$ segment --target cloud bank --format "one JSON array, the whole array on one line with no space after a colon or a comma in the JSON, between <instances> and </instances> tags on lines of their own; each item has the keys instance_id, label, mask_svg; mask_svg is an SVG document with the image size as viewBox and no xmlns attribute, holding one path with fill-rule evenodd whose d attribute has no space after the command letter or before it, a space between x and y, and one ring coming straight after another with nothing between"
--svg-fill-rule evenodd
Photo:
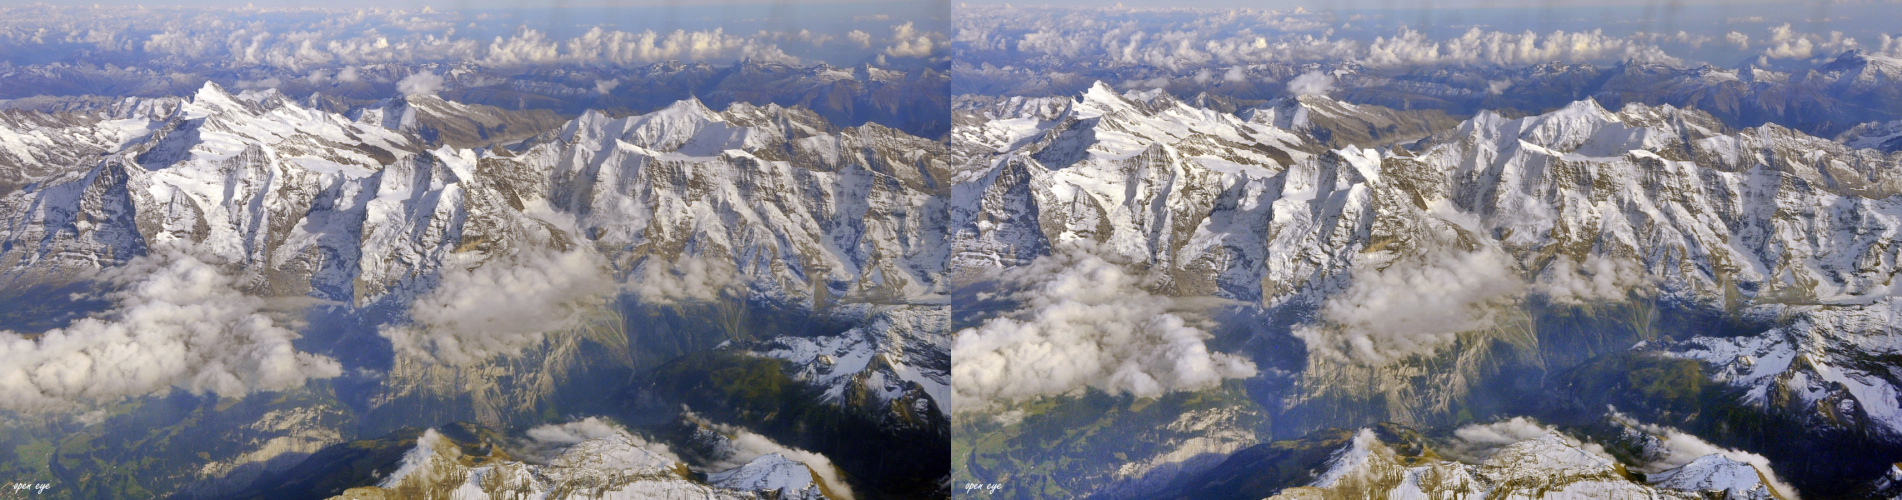
<instances>
[{"instance_id":1,"label":"cloud bank","mask_svg":"<svg viewBox=\"0 0 1902 500\"><path fill-rule=\"evenodd\" d=\"M1238 356L1209 351L1204 341L1211 336L1170 310L1176 305L1169 297L1151 295L1140 287L1140 278L1080 247L1039 258L1027 265L1002 271L999 282L1010 290L1008 299L1021 304L1021 309L955 334L952 350L953 408L957 411L981 409L995 402L1062 394L1087 387L1151 398L1167 392L1211 388L1224 379L1252 377L1258 372L1254 364Z\"/></svg>"},{"instance_id":2,"label":"cloud bank","mask_svg":"<svg viewBox=\"0 0 1902 500\"><path fill-rule=\"evenodd\" d=\"M68 327L48 331L31 338L16 332L0 331L0 409L20 411L57 410L84 403L97 404L121 398L161 394L174 389L238 398L254 392L283 390L301 386L308 380L340 376L342 367L329 357L299 352L291 344L300 335L279 325L264 312L265 299L243 295L234 288L235 280L221 273L218 268L181 251L161 251L102 272L101 279L120 290L109 295L117 307L107 316L79 320Z\"/></svg>"},{"instance_id":3,"label":"cloud bank","mask_svg":"<svg viewBox=\"0 0 1902 500\"><path fill-rule=\"evenodd\" d=\"M1116 9L981 7L961 10L951 42L959 60L1004 64L1047 55L1079 65L1152 66L1176 71L1268 63L1351 62L1370 67L1454 65L1522 65L1552 62L1611 62L1627 60L1680 65L1683 61L1665 51L1666 45L1688 49L1700 48L1713 37L1685 33L1612 35L1601 30L1545 32L1471 29L1454 37L1436 37L1403 25L1385 33L1368 31L1332 13L1281 12L1246 9Z\"/></svg>"},{"instance_id":4,"label":"cloud bank","mask_svg":"<svg viewBox=\"0 0 1902 500\"><path fill-rule=\"evenodd\" d=\"M0 19L0 48L21 53L68 49L48 44L83 44L89 52L79 57L118 57L112 61L141 60L163 67L187 68L202 64L275 68L301 73L312 69L381 64L472 64L505 68L552 65L613 66L677 61L725 63L743 60L801 65L801 58L788 54L778 43L797 43L796 51L823 47L835 34L762 30L751 34L734 34L722 28L660 30L595 27L571 36L554 37L530 24L516 24L496 16L376 9L305 9L286 11L257 11L184 8L94 8L30 5L3 9L9 19ZM854 30L851 37L865 51L877 43L891 44L885 52L895 55L930 53L942 41L942 34L919 32L908 23L893 27L893 37L885 38Z\"/></svg>"}]
</instances>

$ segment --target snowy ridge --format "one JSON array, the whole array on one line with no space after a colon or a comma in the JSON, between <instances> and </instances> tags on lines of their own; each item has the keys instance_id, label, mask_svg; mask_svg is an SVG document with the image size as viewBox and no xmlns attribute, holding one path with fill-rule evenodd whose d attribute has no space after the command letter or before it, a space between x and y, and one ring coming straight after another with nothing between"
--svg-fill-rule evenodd
<instances>
[{"instance_id":1,"label":"snowy ridge","mask_svg":"<svg viewBox=\"0 0 1902 500\"><path fill-rule=\"evenodd\" d=\"M805 109L737 104L719 113L692 99L649 114L615 118L591 112L516 147L481 150L432 145L405 116L468 108L431 97L411 97L357 110L354 116L312 109L272 91L233 94L209 83L150 126L152 131L26 189L0 195L0 283L62 283L160 248L180 247L235 277L244 294L270 297L309 297L355 307L403 311L421 303L456 303L438 283L553 281L555 297L579 287L601 295L626 291L649 300L746 300L829 314L865 305L943 302L938 290L945 256L942 147L878 124L839 129ZM833 398L892 408L899 422L936 422L932 392L943 393L950 365L941 336L944 313L927 306L855 330L853 340L824 348L852 351L852 342L866 341L882 354L855 372L813 371L814 384L849 384ZM429 353L464 364L519 350L540 333L505 331L486 318L481 327L460 329L404 324L378 331L406 354ZM728 290L650 298L649 278L691 267L708 272L676 278L677 290ZM435 379L404 357L391 390L398 398ZM587 287L559 285L572 273L588 276ZM545 328L567 328L558 313Z\"/></svg>"},{"instance_id":2,"label":"snowy ridge","mask_svg":"<svg viewBox=\"0 0 1902 500\"><path fill-rule=\"evenodd\" d=\"M1527 292L1561 303L1625 300L1632 289L1711 309L1806 312L1791 326L1748 339L1700 340L1706 351L1725 341L1814 345L1815 375L1787 376L1800 396L1784 409L1799 414L1828 403L1853 409L1854 418L1833 419L1831 425L1889 435L1902 408L1896 379L1866 362L1893 351L1896 320L1886 304L1902 261L1892 242L1902 230L1902 154L1855 148L1774 125L1732 131L1702 111L1630 104L1613 111L1586 99L1545 114L1509 119L1487 111L1408 150L1342 149L1309 154L1292 144L1300 137L1265 120L1244 123L1231 115L1190 108L1163 95L1114 94L1099 86L1083 94L1057 115L1041 115L1052 107L1011 99L967 114L951 145L960 182L952 188L952 276L968 276L1029 261L1061 245L1081 241L1160 277L1153 289L1179 296L1213 295L1262 304L1323 303L1370 270L1461 255L1501 256L1498 275L1524 279ZM1716 366L1740 385L1759 384L1774 372ZM1684 354L1722 365L1734 355ZM1841 323L1840 335L1802 325Z\"/></svg>"},{"instance_id":3,"label":"snowy ridge","mask_svg":"<svg viewBox=\"0 0 1902 500\"><path fill-rule=\"evenodd\" d=\"M773 491L783 500L823 500L827 498L815 480L812 471L805 465L774 453L761 456L739 467L709 475L708 480L713 485L742 491Z\"/></svg>"},{"instance_id":4,"label":"snowy ridge","mask_svg":"<svg viewBox=\"0 0 1902 500\"><path fill-rule=\"evenodd\" d=\"M1760 472L1751 465L1718 455L1706 455L1682 467L1651 475L1648 479L1651 485L1661 488L1686 491L1722 491L1726 498L1744 500L1765 500L1777 498L1763 480Z\"/></svg>"},{"instance_id":5,"label":"snowy ridge","mask_svg":"<svg viewBox=\"0 0 1902 500\"><path fill-rule=\"evenodd\" d=\"M4 194L25 184L69 171L93 166L99 154L120 149L150 133L156 124L174 112L180 99L147 99L129 98L96 108L50 111L0 106L0 194Z\"/></svg>"},{"instance_id":6,"label":"snowy ridge","mask_svg":"<svg viewBox=\"0 0 1902 500\"><path fill-rule=\"evenodd\" d=\"M902 306L898 307L877 307L870 318L840 335L825 337L776 337L750 349L758 355L787 360L797 365L795 377L824 388L826 401L838 404L869 395L872 402L882 405L905 399L917 413L928 413L931 403L916 397L922 394L938 405L949 400L948 366L942 366L947 348L942 332L948 330L949 314L947 308L926 306Z\"/></svg>"},{"instance_id":7,"label":"snowy ridge","mask_svg":"<svg viewBox=\"0 0 1902 500\"><path fill-rule=\"evenodd\" d=\"M31 280L111 265L157 243L185 242L254 276L271 275L272 294L309 295L362 305L395 290L425 289L434 270L451 262L465 266L489 257L586 240L626 272L650 254L714 258L749 276L760 293L803 302L817 289L835 296L904 297L927 293L934 285L942 251L932 142L873 125L837 131L806 110L736 105L723 116L692 100L649 114L615 120L591 113L570 123L557 139L513 156L449 148L427 149L400 124L386 129L387 109L362 111L358 120L301 107L272 92L233 95L207 84L148 136L33 190L2 197L0 268Z\"/></svg>"},{"instance_id":8,"label":"snowy ridge","mask_svg":"<svg viewBox=\"0 0 1902 500\"><path fill-rule=\"evenodd\" d=\"M1841 429L1885 439L1902 438L1902 378L1879 360L1902 353L1902 298L1890 296L1865 305L1813 306L1764 306L1748 311L1761 317L1784 317L1776 327L1760 335L1728 338L1702 337L1658 347L1671 356L1702 361L1711 367L1717 380L1746 389L1745 402L1799 417L1816 428Z\"/></svg>"},{"instance_id":9,"label":"snowy ridge","mask_svg":"<svg viewBox=\"0 0 1902 500\"><path fill-rule=\"evenodd\" d=\"M506 459L475 462L464 457L455 444L431 428L418 438L416 446L405 454L399 468L374 487L354 488L335 498L407 498L403 495L431 494L433 498L468 500L496 498L622 500L647 499L760 499L756 491L778 489L762 483L759 489L704 484L692 479L679 462L644 447L645 442L622 432L573 444L545 463L531 463Z\"/></svg>"},{"instance_id":10,"label":"snowy ridge","mask_svg":"<svg viewBox=\"0 0 1902 500\"><path fill-rule=\"evenodd\" d=\"M1338 495L1389 498L1444 498L1467 499L1502 498L1619 498L1706 499L1706 492L1723 492L1729 498L1780 498L1770 492L1753 466L1714 454L1701 457L1686 465L1650 475L1646 483L1627 474L1623 466L1594 445L1553 431L1498 445L1472 464L1432 454L1404 455L1380 439L1372 430L1364 429L1337 452L1309 486L1288 489L1271 498L1280 499L1334 498Z\"/></svg>"}]
</instances>

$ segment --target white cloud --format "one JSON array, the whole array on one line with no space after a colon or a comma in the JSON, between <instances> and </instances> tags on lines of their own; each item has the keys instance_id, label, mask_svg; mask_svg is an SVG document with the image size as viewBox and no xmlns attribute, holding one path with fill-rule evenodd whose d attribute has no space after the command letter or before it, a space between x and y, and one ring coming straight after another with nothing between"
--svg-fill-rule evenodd
<instances>
[{"instance_id":1,"label":"white cloud","mask_svg":"<svg viewBox=\"0 0 1902 500\"><path fill-rule=\"evenodd\" d=\"M1557 303L1572 305L1601 301L1621 301L1633 293L1645 293L1653 287L1652 277L1646 273L1641 263L1633 260L1618 260L1589 255L1583 263L1576 263L1570 258L1561 256L1548 265L1535 289Z\"/></svg>"},{"instance_id":2,"label":"white cloud","mask_svg":"<svg viewBox=\"0 0 1902 500\"><path fill-rule=\"evenodd\" d=\"M1769 28L1771 33L1769 43L1775 44L1795 40L1797 36L1790 23L1785 23L1781 25Z\"/></svg>"},{"instance_id":3,"label":"white cloud","mask_svg":"<svg viewBox=\"0 0 1902 500\"><path fill-rule=\"evenodd\" d=\"M161 394L175 388L197 394L212 393L225 397L239 397L253 392L282 390L300 386L310 379L340 376L341 365L328 357L298 352L291 343L300 335L279 325L264 311L265 299L247 296L232 288L236 282L213 266L181 251L165 250L102 272L101 279L121 289L108 295L117 305L109 316L84 319L30 338L16 332L0 331L0 408L22 411L59 410L78 404L108 402L121 397Z\"/></svg>"},{"instance_id":4,"label":"white cloud","mask_svg":"<svg viewBox=\"0 0 1902 500\"><path fill-rule=\"evenodd\" d=\"M546 424L532 428L525 433L531 441L526 454L544 461L555 457L562 451L573 445L588 441L618 437L658 458L675 463L683 462L667 445L648 441L640 436L632 434L614 423L594 417L588 417L581 420L557 424Z\"/></svg>"},{"instance_id":5,"label":"white cloud","mask_svg":"<svg viewBox=\"0 0 1902 500\"><path fill-rule=\"evenodd\" d=\"M1105 16L1097 9L1036 8L1032 9L966 9L956 22L955 46L976 63L1008 64L1011 59L1048 55L1080 64L1145 65L1180 71L1212 67L1277 62L1330 62L1351 60L1378 67L1417 65L1517 65L1550 62L1600 62L1630 59L1648 63L1681 64L1656 44L1660 41L1698 47L1712 39L1683 31L1675 34L1640 33L1629 36L1610 36L1601 31L1536 33L1471 30L1450 38L1431 38L1425 33L1403 28L1392 36L1363 39L1336 36L1330 15L1249 14L1235 10L1218 10L1192 14L1142 17ZM1007 53L1013 48L1022 54Z\"/></svg>"},{"instance_id":6,"label":"white cloud","mask_svg":"<svg viewBox=\"0 0 1902 500\"><path fill-rule=\"evenodd\" d=\"M194 36L184 32L175 30L169 30L164 32L151 35L142 47L146 52L195 58L204 57L211 54L218 48L218 44L209 37L201 36Z\"/></svg>"},{"instance_id":7,"label":"white cloud","mask_svg":"<svg viewBox=\"0 0 1902 500\"><path fill-rule=\"evenodd\" d=\"M1482 329L1492 326L1492 306L1515 300L1525 284L1502 253L1489 249L1455 255L1433 255L1408 258L1381 269L1367 265L1357 266L1348 289L1329 297L1320 310L1325 324L1299 326L1293 333L1304 340L1312 353L1339 360L1379 364L1414 355L1428 354L1456 339L1457 333Z\"/></svg>"},{"instance_id":8,"label":"white cloud","mask_svg":"<svg viewBox=\"0 0 1902 500\"><path fill-rule=\"evenodd\" d=\"M1504 91L1512 86L1512 81L1508 79L1506 80L1489 81L1487 87L1487 93L1490 95L1502 95Z\"/></svg>"},{"instance_id":9,"label":"white cloud","mask_svg":"<svg viewBox=\"0 0 1902 500\"><path fill-rule=\"evenodd\" d=\"M935 40L943 37L936 33L925 33L917 31L914 27L913 22L908 22L892 27L894 44L883 51L885 55L896 57L928 57L932 55L935 47Z\"/></svg>"},{"instance_id":10,"label":"white cloud","mask_svg":"<svg viewBox=\"0 0 1902 500\"><path fill-rule=\"evenodd\" d=\"M359 69L355 66L346 66L344 69L340 70L336 78L339 82L352 83L359 81Z\"/></svg>"},{"instance_id":11,"label":"white cloud","mask_svg":"<svg viewBox=\"0 0 1902 500\"><path fill-rule=\"evenodd\" d=\"M1777 475L1768 459L1758 454L1718 446L1705 441L1698 437L1668 426L1640 423L1620 413L1613 413L1612 419L1648 437L1653 456L1647 457L1649 461L1638 468L1644 473L1656 473L1682 466L1707 455L1719 455L1734 461L1750 464L1762 474L1769 486L1784 498L1798 499L1797 491L1786 483Z\"/></svg>"},{"instance_id":12,"label":"white cloud","mask_svg":"<svg viewBox=\"0 0 1902 500\"><path fill-rule=\"evenodd\" d=\"M1628 59L1650 63L1677 64L1681 61L1664 53L1661 48L1639 40L1604 35L1601 30L1582 32L1555 31L1543 36L1527 31L1517 34L1472 28L1457 38L1434 41L1419 31L1403 30L1392 37L1379 37L1368 47L1365 62L1372 66L1395 66L1449 64L1478 64L1513 65L1560 61L1580 62Z\"/></svg>"},{"instance_id":13,"label":"white cloud","mask_svg":"<svg viewBox=\"0 0 1902 500\"><path fill-rule=\"evenodd\" d=\"M871 44L871 37L869 33L859 30L852 30L846 34L846 38L851 41L860 44L862 48L870 48Z\"/></svg>"},{"instance_id":14,"label":"white cloud","mask_svg":"<svg viewBox=\"0 0 1902 500\"><path fill-rule=\"evenodd\" d=\"M441 76L429 71L423 71L406 76L397 82L398 91L405 95L432 95L440 90L443 80Z\"/></svg>"},{"instance_id":15,"label":"white cloud","mask_svg":"<svg viewBox=\"0 0 1902 500\"><path fill-rule=\"evenodd\" d=\"M460 14L418 13L367 15L362 11L319 11L289 16L245 16L241 21L195 9L154 9L148 12L54 9L54 20L37 22L64 27L53 33L57 41L88 45L103 52L142 50L167 64L225 63L237 66L269 66L298 72L341 65L451 63L471 61L496 66L555 64L609 65L660 62L669 60L732 61L744 57L794 60L771 42L790 35L763 31L753 36L732 36L719 31L626 32L596 28L573 38L555 39L525 27L511 35L486 40L457 35ZM43 30L0 30L0 41L42 43L47 32ZM806 33L797 38L819 44L833 35ZM901 50L918 50L918 41L907 37ZM149 26L163 27L155 34Z\"/></svg>"},{"instance_id":16,"label":"white cloud","mask_svg":"<svg viewBox=\"0 0 1902 500\"><path fill-rule=\"evenodd\" d=\"M595 85L595 91L599 94L606 95L621 84L620 79L610 79L608 80L596 80Z\"/></svg>"},{"instance_id":17,"label":"white cloud","mask_svg":"<svg viewBox=\"0 0 1902 500\"><path fill-rule=\"evenodd\" d=\"M461 366L498 356L519 353L523 348L543 340L543 334L571 327L585 308L598 304L615 289L604 262L590 251L579 249L567 252L530 251L511 257L496 258L470 269L444 269L435 289L410 304L408 324L386 325L378 333L390 340L399 353Z\"/></svg>"},{"instance_id":18,"label":"white cloud","mask_svg":"<svg viewBox=\"0 0 1902 500\"><path fill-rule=\"evenodd\" d=\"M1767 59L1805 59L1816 57L1833 56L1849 50L1860 48L1859 43L1853 38L1846 37L1839 31L1830 33L1826 36L1817 34L1799 33L1794 31L1789 23L1769 28L1771 33L1768 43L1760 54Z\"/></svg>"},{"instance_id":19,"label":"white cloud","mask_svg":"<svg viewBox=\"0 0 1902 500\"><path fill-rule=\"evenodd\" d=\"M1333 89L1334 80L1332 76L1318 71L1311 71L1291 79L1287 84L1287 89L1290 94L1299 95L1325 95Z\"/></svg>"},{"instance_id":20,"label":"white cloud","mask_svg":"<svg viewBox=\"0 0 1902 500\"><path fill-rule=\"evenodd\" d=\"M934 42L928 37L921 36L911 39L900 39L882 52L886 55L897 57L916 57L921 58L931 56L933 52Z\"/></svg>"},{"instance_id":21,"label":"white cloud","mask_svg":"<svg viewBox=\"0 0 1902 500\"><path fill-rule=\"evenodd\" d=\"M1472 424L1455 430L1455 436L1467 443L1490 447L1503 446L1525 440L1534 439L1556 431L1552 428L1523 417L1516 417L1511 419L1487 424Z\"/></svg>"},{"instance_id":22,"label":"white cloud","mask_svg":"<svg viewBox=\"0 0 1902 500\"><path fill-rule=\"evenodd\" d=\"M1511 419L1485 424L1469 424L1454 431L1455 442L1449 451L1469 459L1482 460L1496 450L1523 441L1537 439L1550 435L1556 437L1566 444L1604 458L1612 459L1603 446L1596 443L1583 442L1552 427L1524 417L1516 417Z\"/></svg>"},{"instance_id":23,"label":"white cloud","mask_svg":"<svg viewBox=\"0 0 1902 500\"><path fill-rule=\"evenodd\" d=\"M1073 248L1040 258L1027 265L1002 271L998 280L1022 309L955 334L952 351L953 408L959 411L981 409L996 401L1014 401L1039 396L1062 394L1088 387L1147 398L1168 392L1213 387L1223 379L1252 377L1257 367L1242 357L1209 351L1204 341L1210 336L1170 310L1176 305L1170 297L1151 295L1139 286L1140 278L1082 248Z\"/></svg>"},{"instance_id":24,"label":"white cloud","mask_svg":"<svg viewBox=\"0 0 1902 500\"><path fill-rule=\"evenodd\" d=\"M712 470L724 470L738 467L766 454L776 454L806 465L822 481L831 492L838 494L845 500L852 500L855 496L848 484L843 481L836 466L829 459L821 454L781 445L764 436L736 426L713 424L714 428L727 437L731 453L719 462L711 465Z\"/></svg>"},{"instance_id":25,"label":"white cloud","mask_svg":"<svg viewBox=\"0 0 1902 500\"><path fill-rule=\"evenodd\" d=\"M735 292L742 282L731 263L723 260L683 255L670 261L652 257L636 271L635 277L628 285L628 289L644 301L657 304L671 304L683 302L718 300L724 294Z\"/></svg>"},{"instance_id":26,"label":"white cloud","mask_svg":"<svg viewBox=\"0 0 1902 500\"><path fill-rule=\"evenodd\" d=\"M625 432L614 424L595 417L588 417L582 420L559 424L548 424L532 428L525 433L537 443L559 446L566 446L589 440L598 439Z\"/></svg>"},{"instance_id":27,"label":"white cloud","mask_svg":"<svg viewBox=\"0 0 1902 500\"><path fill-rule=\"evenodd\" d=\"M1750 37L1746 34L1734 31L1730 31L1725 36L1726 43L1736 46L1738 50L1748 50L1750 43Z\"/></svg>"},{"instance_id":28,"label":"white cloud","mask_svg":"<svg viewBox=\"0 0 1902 500\"><path fill-rule=\"evenodd\" d=\"M1229 82L1240 82L1246 80L1246 75L1242 66L1232 66L1223 74L1223 80Z\"/></svg>"}]
</instances>

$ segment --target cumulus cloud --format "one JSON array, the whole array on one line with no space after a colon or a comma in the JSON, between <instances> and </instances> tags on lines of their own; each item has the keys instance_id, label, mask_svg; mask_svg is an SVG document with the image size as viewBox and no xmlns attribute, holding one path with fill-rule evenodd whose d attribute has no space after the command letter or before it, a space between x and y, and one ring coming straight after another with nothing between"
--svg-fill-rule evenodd
<instances>
[{"instance_id":1,"label":"cumulus cloud","mask_svg":"<svg viewBox=\"0 0 1902 500\"><path fill-rule=\"evenodd\" d=\"M859 30L852 30L846 34L846 38L851 41L860 44L861 48L870 48L871 44L871 36L869 33Z\"/></svg>"},{"instance_id":2,"label":"cumulus cloud","mask_svg":"<svg viewBox=\"0 0 1902 500\"><path fill-rule=\"evenodd\" d=\"M1769 28L1771 34L1769 38L1769 43L1781 43L1791 41L1798 38L1790 23L1785 23L1781 25Z\"/></svg>"},{"instance_id":3,"label":"cumulus cloud","mask_svg":"<svg viewBox=\"0 0 1902 500\"><path fill-rule=\"evenodd\" d=\"M620 79L611 79L607 80L595 80L595 89L596 93L604 95L607 94L620 85Z\"/></svg>"},{"instance_id":4,"label":"cumulus cloud","mask_svg":"<svg viewBox=\"0 0 1902 500\"><path fill-rule=\"evenodd\" d=\"M499 356L519 353L523 348L542 341L544 333L564 329L574 324L585 309L601 303L615 288L602 259L584 248L567 252L529 251L516 256L495 258L470 269L443 269L438 286L409 305L409 323L386 325L378 333L390 340L397 352L460 366Z\"/></svg>"},{"instance_id":5,"label":"cumulus cloud","mask_svg":"<svg viewBox=\"0 0 1902 500\"><path fill-rule=\"evenodd\" d=\"M1490 95L1502 95L1506 89L1510 88L1512 81L1508 79L1509 80L1488 81L1487 88L1487 93Z\"/></svg>"},{"instance_id":6,"label":"cumulus cloud","mask_svg":"<svg viewBox=\"0 0 1902 500\"><path fill-rule=\"evenodd\" d=\"M1380 364L1409 356L1431 354L1434 350L1455 340L1458 333L1491 327L1493 306L1515 300L1524 287L1523 280L1513 271L1509 260L1499 251L1484 249L1456 255L1435 255L1406 259L1383 268L1363 265L1355 269L1349 288L1328 298L1320 310L1325 324L1296 327L1295 335L1304 340L1311 353L1346 361Z\"/></svg>"},{"instance_id":7,"label":"cumulus cloud","mask_svg":"<svg viewBox=\"0 0 1902 500\"><path fill-rule=\"evenodd\" d=\"M1803 33L1796 32L1788 22L1781 25L1769 28L1770 36L1760 56L1767 59L1805 59L1816 57L1833 56L1849 50L1861 48L1860 44L1853 38L1847 37L1840 31L1831 32L1827 35Z\"/></svg>"},{"instance_id":8,"label":"cumulus cloud","mask_svg":"<svg viewBox=\"0 0 1902 500\"><path fill-rule=\"evenodd\" d=\"M1332 76L1318 71L1311 71L1291 79L1287 84L1288 93L1295 95L1325 95L1333 89L1334 80Z\"/></svg>"},{"instance_id":9,"label":"cumulus cloud","mask_svg":"<svg viewBox=\"0 0 1902 500\"><path fill-rule=\"evenodd\" d=\"M1210 351L1204 341L1211 336L1171 310L1176 304L1171 298L1149 294L1139 286L1141 278L1079 246L1038 259L1027 265L1001 271L998 282L1011 291L1004 297L1021 305L1019 310L956 333L952 350L953 407L960 411L980 409L996 401L1014 401L1039 396L1064 394L1087 387L1150 398L1167 392L1211 388L1224 379L1255 376L1257 367L1244 358Z\"/></svg>"},{"instance_id":10,"label":"cumulus cloud","mask_svg":"<svg viewBox=\"0 0 1902 500\"><path fill-rule=\"evenodd\" d=\"M782 62L798 62L771 43L726 34L723 30L697 31L677 30L661 34L648 29L639 33L600 29L596 27L578 37L564 41L555 40L534 29L523 28L509 38L495 37L480 60L485 65L499 67L554 64L619 65L659 62L673 60L702 61L736 60L742 58Z\"/></svg>"},{"instance_id":11,"label":"cumulus cloud","mask_svg":"<svg viewBox=\"0 0 1902 500\"><path fill-rule=\"evenodd\" d=\"M934 48L934 33L921 33L914 28L913 23L909 21L893 27L893 36L894 44L883 51L885 55L896 57L928 57L932 55Z\"/></svg>"},{"instance_id":12,"label":"cumulus cloud","mask_svg":"<svg viewBox=\"0 0 1902 500\"><path fill-rule=\"evenodd\" d=\"M761 456L775 454L806 465L829 490L848 500L856 497L840 476L838 468L824 455L782 445L768 438L741 427L718 424L711 424L715 429L727 437L730 454L708 468L717 471L740 467Z\"/></svg>"},{"instance_id":13,"label":"cumulus cloud","mask_svg":"<svg viewBox=\"0 0 1902 500\"><path fill-rule=\"evenodd\" d=\"M397 82L397 88L403 95L433 95L440 90L444 78L432 72L424 71L406 76Z\"/></svg>"},{"instance_id":14,"label":"cumulus cloud","mask_svg":"<svg viewBox=\"0 0 1902 500\"><path fill-rule=\"evenodd\" d=\"M308 380L340 376L341 365L327 357L299 352L291 344L300 335L277 324L265 311L265 299L247 296L234 289L235 281L210 264L181 251L169 250L133 259L101 274L102 280L120 290L109 295L117 307L107 316L79 320L67 327L32 336L0 330L0 408L19 411L60 410L79 404L109 402L121 397L161 394L176 388L196 394L212 393L224 397L238 397L255 392L282 390L300 386Z\"/></svg>"},{"instance_id":15,"label":"cumulus cloud","mask_svg":"<svg viewBox=\"0 0 1902 500\"><path fill-rule=\"evenodd\" d=\"M1732 45L1736 46L1738 50L1748 50L1750 43L1750 37L1746 34L1734 31L1730 31L1725 36L1725 42Z\"/></svg>"},{"instance_id":16,"label":"cumulus cloud","mask_svg":"<svg viewBox=\"0 0 1902 500\"><path fill-rule=\"evenodd\" d=\"M360 77L359 69L354 66L347 66L339 71L336 77L337 81L345 83L353 83L359 81Z\"/></svg>"},{"instance_id":17,"label":"cumulus cloud","mask_svg":"<svg viewBox=\"0 0 1902 500\"><path fill-rule=\"evenodd\" d=\"M934 43L930 38L923 36L913 38L897 40L894 44L883 51L885 55L896 57L928 57L932 55Z\"/></svg>"}]
</instances>

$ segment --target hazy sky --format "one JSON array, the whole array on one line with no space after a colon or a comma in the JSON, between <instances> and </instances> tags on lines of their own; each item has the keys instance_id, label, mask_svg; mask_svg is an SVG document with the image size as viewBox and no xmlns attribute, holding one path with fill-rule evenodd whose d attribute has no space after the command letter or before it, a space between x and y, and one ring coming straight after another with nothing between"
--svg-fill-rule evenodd
<instances>
[{"instance_id":1,"label":"hazy sky","mask_svg":"<svg viewBox=\"0 0 1902 500\"><path fill-rule=\"evenodd\" d=\"M901 3L888 0L696 0L692 1L670 0L189 0L94 0L90 2L72 2L68 5L126 5L208 7L241 7L247 4L262 8L269 7L377 8L420 9L426 6L439 10L458 10L512 8L534 8L639 6L648 7L695 7L713 5L736 5L754 8L791 7L832 4ZM39 3L60 4L64 2L0 0L0 5L13 6ZM943 3L908 1L903 3Z\"/></svg>"}]
</instances>

